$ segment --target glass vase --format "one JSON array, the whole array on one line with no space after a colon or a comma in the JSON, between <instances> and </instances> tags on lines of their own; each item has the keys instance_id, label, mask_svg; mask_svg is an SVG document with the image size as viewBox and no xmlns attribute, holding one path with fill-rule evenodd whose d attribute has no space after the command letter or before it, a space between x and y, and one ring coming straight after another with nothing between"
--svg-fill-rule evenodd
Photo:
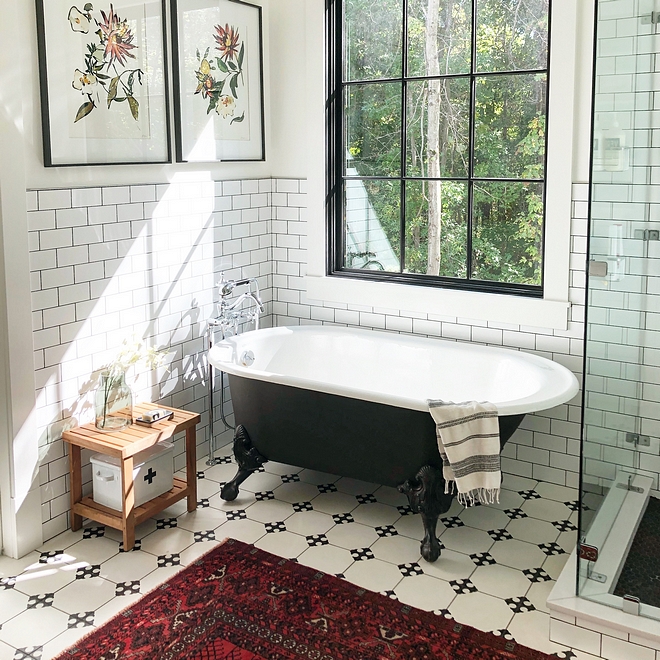
<instances>
[{"instance_id":1,"label":"glass vase","mask_svg":"<svg viewBox=\"0 0 660 660\"><path fill-rule=\"evenodd\" d=\"M101 430L114 431L123 429L132 424L132 415L133 397L132 392L125 379L125 373L121 372L117 374L107 373L101 374L99 387L96 391L95 402L95 427Z\"/></svg>"}]
</instances>

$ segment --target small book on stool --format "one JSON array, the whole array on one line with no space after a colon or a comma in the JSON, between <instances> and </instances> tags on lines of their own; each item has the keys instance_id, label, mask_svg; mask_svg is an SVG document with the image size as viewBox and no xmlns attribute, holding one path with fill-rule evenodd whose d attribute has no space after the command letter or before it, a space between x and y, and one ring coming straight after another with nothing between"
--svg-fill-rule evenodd
<instances>
[{"instance_id":1,"label":"small book on stool","mask_svg":"<svg viewBox=\"0 0 660 660\"><path fill-rule=\"evenodd\" d=\"M135 419L136 423L145 426L150 426L156 423L168 420L172 418L174 414L173 411L164 409L154 409Z\"/></svg>"}]
</instances>

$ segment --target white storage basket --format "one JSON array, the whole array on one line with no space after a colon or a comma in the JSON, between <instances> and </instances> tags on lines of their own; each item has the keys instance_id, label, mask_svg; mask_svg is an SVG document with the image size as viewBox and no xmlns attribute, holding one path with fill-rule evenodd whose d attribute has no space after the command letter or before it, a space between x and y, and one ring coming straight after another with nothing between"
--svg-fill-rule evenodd
<instances>
[{"instance_id":1,"label":"white storage basket","mask_svg":"<svg viewBox=\"0 0 660 660\"><path fill-rule=\"evenodd\" d=\"M161 442L135 455L134 462L133 475L136 507L172 489L173 485L173 444L168 442ZM93 499L97 503L118 511L122 511L122 499L120 459L100 454L96 454L91 457L93 481Z\"/></svg>"}]
</instances>

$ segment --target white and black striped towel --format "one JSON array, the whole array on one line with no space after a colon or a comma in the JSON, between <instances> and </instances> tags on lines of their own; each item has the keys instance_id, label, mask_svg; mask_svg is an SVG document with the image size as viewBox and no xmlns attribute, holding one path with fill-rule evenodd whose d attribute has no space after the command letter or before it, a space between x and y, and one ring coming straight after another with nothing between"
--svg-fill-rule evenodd
<instances>
[{"instance_id":1,"label":"white and black striped towel","mask_svg":"<svg viewBox=\"0 0 660 660\"><path fill-rule=\"evenodd\" d=\"M430 412L436 423L436 430L439 450L443 461L443 474L446 484L445 491L449 493L450 485L453 493L454 481L457 492L457 498L461 504L467 506L477 501L487 504L499 501L499 493L501 482L500 457L500 439L497 408L494 404L474 401L459 403L448 402L437 400L428 400Z\"/></svg>"}]
</instances>

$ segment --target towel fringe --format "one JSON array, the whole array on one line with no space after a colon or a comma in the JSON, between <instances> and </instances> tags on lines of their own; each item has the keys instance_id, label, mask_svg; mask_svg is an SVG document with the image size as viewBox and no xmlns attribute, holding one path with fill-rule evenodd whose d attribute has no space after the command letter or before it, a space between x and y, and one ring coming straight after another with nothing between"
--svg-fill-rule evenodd
<instances>
[{"instance_id":1,"label":"towel fringe","mask_svg":"<svg viewBox=\"0 0 660 660\"><path fill-rule=\"evenodd\" d=\"M485 489L487 488L478 488L465 493L459 492L457 494L457 499L460 504L466 507L474 506L476 502L487 505L497 503L499 503L500 492L500 488ZM445 484L445 493L447 493L450 487L453 494L455 482L452 481Z\"/></svg>"}]
</instances>

